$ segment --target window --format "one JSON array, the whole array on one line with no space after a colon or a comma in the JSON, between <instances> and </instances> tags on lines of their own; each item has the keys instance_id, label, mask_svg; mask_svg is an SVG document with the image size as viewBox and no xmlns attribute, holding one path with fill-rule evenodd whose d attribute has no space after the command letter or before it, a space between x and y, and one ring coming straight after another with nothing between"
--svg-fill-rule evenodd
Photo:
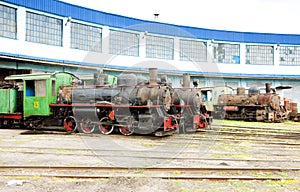
<instances>
[{"instance_id":1,"label":"window","mask_svg":"<svg viewBox=\"0 0 300 192\"><path fill-rule=\"evenodd\" d=\"M153 36L148 36L147 34L146 39L146 56L150 58L155 58L172 60L174 56L173 49L174 51L174 39L170 38Z\"/></svg>"},{"instance_id":2,"label":"window","mask_svg":"<svg viewBox=\"0 0 300 192\"><path fill-rule=\"evenodd\" d=\"M102 52L102 29L98 27L91 26L72 22L71 25L71 48L97 52Z\"/></svg>"},{"instance_id":3,"label":"window","mask_svg":"<svg viewBox=\"0 0 300 192\"><path fill-rule=\"evenodd\" d=\"M300 46L280 46L279 50L280 58L280 65L295 65L299 66L300 64Z\"/></svg>"},{"instance_id":4,"label":"window","mask_svg":"<svg viewBox=\"0 0 300 192\"><path fill-rule=\"evenodd\" d=\"M264 82L256 81L248 81L247 83L246 81L246 86L249 87L255 87L259 88L260 87L264 87L265 85L265 83Z\"/></svg>"},{"instance_id":5,"label":"window","mask_svg":"<svg viewBox=\"0 0 300 192\"><path fill-rule=\"evenodd\" d=\"M224 81L220 81L217 80L212 82L213 84L213 86L218 87L222 87L226 85Z\"/></svg>"},{"instance_id":6,"label":"window","mask_svg":"<svg viewBox=\"0 0 300 192\"><path fill-rule=\"evenodd\" d=\"M215 63L225 63L236 64L240 64L240 49L238 44L233 44L217 43L213 43L213 58Z\"/></svg>"},{"instance_id":7,"label":"window","mask_svg":"<svg viewBox=\"0 0 300 192\"><path fill-rule=\"evenodd\" d=\"M180 60L184 61L188 61L205 62L207 61L207 46L205 42L190 40L180 40Z\"/></svg>"},{"instance_id":8,"label":"window","mask_svg":"<svg viewBox=\"0 0 300 192\"><path fill-rule=\"evenodd\" d=\"M35 90L34 81L32 80L27 80L26 83L26 96L35 96Z\"/></svg>"},{"instance_id":9,"label":"window","mask_svg":"<svg viewBox=\"0 0 300 192\"><path fill-rule=\"evenodd\" d=\"M135 56L139 56L139 34L132 33L120 31L111 30L110 33L110 53L113 54L122 55Z\"/></svg>"},{"instance_id":10,"label":"window","mask_svg":"<svg viewBox=\"0 0 300 192\"><path fill-rule=\"evenodd\" d=\"M26 96L46 96L46 80L27 80L26 83Z\"/></svg>"},{"instance_id":11,"label":"window","mask_svg":"<svg viewBox=\"0 0 300 192\"><path fill-rule=\"evenodd\" d=\"M62 21L61 19L53 18L48 16L27 12L26 15L26 41L47 44L49 45L62 46Z\"/></svg>"},{"instance_id":12,"label":"window","mask_svg":"<svg viewBox=\"0 0 300 192\"><path fill-rule=\"evenodd\" d=\"M46 96L46 80L35 80L35 96Z\"/></svg>"},{"instance_id":13,"label":"window","mask_svg":"<svg viewBox=\"0 0 300 192\"><path fill-rule=\"evenodd\" d=\"M246 64L250 64L267 65L273 65L274 63L274 59L273 46L254 45L246 45Z\"/></svg>"},{"instance_id":14,"label":"window","mask_svg":"<svg viewBox=\"0 0 300 192\"><path fill-rule=\"evenodd\" d=\"M54 80L51 81L52 91L52 96L56 96L56 84Z\"/></svg>"},{"instance_id":15,"label":"window","mask_svg":"<svg viewBox=\"0 0 300 192\"><path fill-rule=\"evenodd\" d=\"M239 86L239 83L237 82L225 82L225 85L235 89Z\"/></svg>"},{"instance_id":16,"label":"window","mask_svg":"<svg viewBox=\"0 0 300 192\"><path fill-rule=\"evenodd\" d=\"M0 5L0 36L17 39L16 38L17 33L16 18L16 9L2 5Z\"/></svg>"}]
</instances>

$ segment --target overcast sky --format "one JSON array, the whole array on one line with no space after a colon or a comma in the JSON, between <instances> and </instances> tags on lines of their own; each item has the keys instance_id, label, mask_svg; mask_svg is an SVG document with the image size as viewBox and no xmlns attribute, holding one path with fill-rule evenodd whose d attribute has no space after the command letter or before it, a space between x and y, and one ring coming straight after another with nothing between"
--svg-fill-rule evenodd
<instances>
[{"instance_id":1,"label":"overcast sky","mask_svg":"<svg viewBox=\"0 0 300 192\"><path fill-rule=\"evenodd\" d=\"M187 0L181 1L153 0L149 1L137 0L61 0L66 2L110 13L147 20L154 20L161 22L182 25L204 28L236 31L253 32L282 33L285 34L300 34L300 0ZM160 14L158 18L154 19L154 14L156 13Z\"/></svg>"}]
</instances>

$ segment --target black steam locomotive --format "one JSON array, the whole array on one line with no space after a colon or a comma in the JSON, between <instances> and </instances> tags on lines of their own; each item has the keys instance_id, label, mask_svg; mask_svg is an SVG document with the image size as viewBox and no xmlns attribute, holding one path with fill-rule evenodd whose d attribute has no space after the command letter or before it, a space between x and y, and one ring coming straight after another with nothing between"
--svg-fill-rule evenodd
<instances>
[{"instance_id":1,"label":"black steam locomotive","mask_svg":"<svg viewBox=\"0 0 300 192\"><path fill-rule=\"evenodd\" d=\"M213 118L208 114L206 107L202 101L201 89L197 87L199 82L195 81L193 83L194 87L190 89L190 78L189 74L183 74L183 88L175 88L175 92L174 103L178 112L179 112L181 118L180 121L180 133L189 133L201 130L209 127Z\"/></svg>"},{"instance_id":2,"label":"black steam locomotive","mask_svg":"<svg viewBox=\"0 0 300 192\"><path fill-rule=\"evenodd\" d=\"M157 69L153 68L149 70L150 74L150 81L145 81L139 80L137 76L133 74L122 74L118 76L117 85L113 86L99 85L90 87L84 86L62 86L59 92L58 103L56 106L72 106L72 115L65 119L64 126L69 131L79 130L88 133L98 130L103 134L109 134L116 130L125 135L131 135L132 133L143 134L154 134L157 136L162 136L172 134L177 131L181 133L192 132L209 127L210 119L206 112L205 107L201 102L201 91L196 88L189 88L189 76L184 77L186 82L183 88L174 89L167 81L164 75L158 83L157 78ZM69 107L67 111L71 111Z\"/></svg>"},{"instance_id":3,"label":"black steam locomotive","mask_svg":"<svg viewBox=\"0 0 300 192\"><path fill-rule=\"evenodd\" d=\"M177 110L173 103L174 92L173 88L163 81L157 83L157 69L150 69L150 82L139 84L136 75L132 74L121 74L118 78L116 86L112 86L100 85L91 87L81 86L64 86L60 89L58 98L58 105L67 107L68 105L72 105L73 114L70 118L65 120L64 125L66 130L73 131L78 128L86 133L93 132L96 128L103 134L109 134L116 130L125 135L131 135L132 133L143 134L154 134L157 136L161 136L174 133L178 128L178 123Z\"/></svg>"}]
</instances>

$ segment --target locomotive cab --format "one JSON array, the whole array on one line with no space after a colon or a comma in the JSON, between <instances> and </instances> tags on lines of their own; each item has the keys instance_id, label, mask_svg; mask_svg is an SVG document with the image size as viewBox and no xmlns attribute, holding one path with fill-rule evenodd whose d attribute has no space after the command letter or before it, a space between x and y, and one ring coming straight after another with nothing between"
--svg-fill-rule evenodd
<instances>
[{"instance_id":1,"label":"locomotive cab","mask_svg":"<svg viewBox=\"0 0 300 192\"><path fill-rule=\"evenodd\" d=\"M72 80L76 77L68 73L38 73L36 74L32 74L12 75L5 78L7 80L13 81L22 80L23 84L23 88L19 91L23 92L21 100L23 105L23 117L26 118L32 116L48 116L52 114L52 112L49 105L57 102L56 100L58 89L61 85L72 85Z\"/></svg>"}]
</instances>

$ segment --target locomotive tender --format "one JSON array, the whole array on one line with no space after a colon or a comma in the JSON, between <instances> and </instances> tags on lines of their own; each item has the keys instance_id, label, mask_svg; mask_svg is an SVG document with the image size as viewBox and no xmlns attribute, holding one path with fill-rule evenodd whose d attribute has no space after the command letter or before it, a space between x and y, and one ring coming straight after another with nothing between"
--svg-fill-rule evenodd
<instances>
[{"instance_id":1,"label":"locomotive tender","mask_svg":"<svg viewBox=\"0 0 300 192\"><path fill-rule=\"evenodd\" d=\"M156 68L149 69L150 81L139 81L137 76L133 74L121 74L117 79L117 84L107 84L108 75L103 74L95 77L93 86L82 83L80 79L72 74L63 72L34 74L12 75L4 79L12 83L0 85L0 95L3 99L0 105L0 127L15 127L38 128L54 126L64 127L67 132L73 132L77 131L88 133L99 131L103 134L109 134L116 131L124 135L131 135L132 133L143 134L152 134L159 136L170 135L179 130L182 133L199 130L208 127L210 120L205 111L201 110L201 93L199 89L193 88L189 88L190 78L184 75L185 86L182 88L175 89L171 87L164 76L158 81Z\"/></svg>"}]
</instances>

